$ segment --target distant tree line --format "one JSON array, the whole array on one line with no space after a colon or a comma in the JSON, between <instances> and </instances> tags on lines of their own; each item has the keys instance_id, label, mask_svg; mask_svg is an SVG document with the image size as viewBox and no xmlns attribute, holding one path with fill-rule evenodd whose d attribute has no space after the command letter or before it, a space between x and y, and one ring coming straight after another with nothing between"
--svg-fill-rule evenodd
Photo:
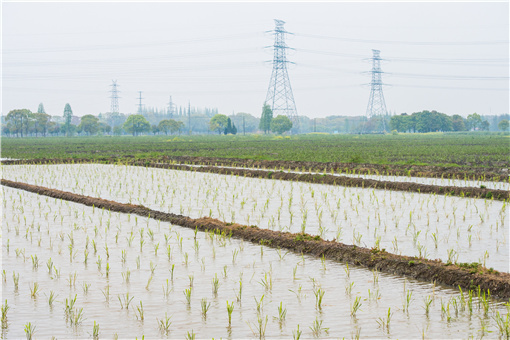
<instances>
[{"instance_id":1,"label":"distant tree line","mask_svg":"<svg viewBox=\"0 0 510 340\"><path fill-rule=\"evenodd\" d=\"M97 116L90 114L80 117L74 116L70 104L66 103L62 115L52 116L46 113L42 102L35 113L25 109L12 110L6 116L2 116L2 135L10 137L33 137L82 135L86 136L101 135L131 135L136 136L146 134L162 135L183 134L207 134L214 133L221 134L272 133L281 135L292 130L292 123L288 117L280 115L274 118L270 106L264 103L260 119L248 113L240 112L229 116L219 113L214 109L205 109L206 114L193 111L188 107L187 115L176 115L149 111L142 114L102 113ZM459 115L450 116L436 111L425 111L409 114L389 115L367 119L363 116L330 116L323 118L311 118L299 115L299 133L319 132L336 133L374 133L389 132L414 133L458 131L509 131L509 114L485 116L474 113L465 118Z\"/></svg>"}]
</instances>

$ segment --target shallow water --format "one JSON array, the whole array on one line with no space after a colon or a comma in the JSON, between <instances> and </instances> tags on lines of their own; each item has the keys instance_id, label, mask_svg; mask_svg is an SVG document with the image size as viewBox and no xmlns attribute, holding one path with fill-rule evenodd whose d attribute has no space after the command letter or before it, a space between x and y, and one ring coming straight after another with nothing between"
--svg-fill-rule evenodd
<instances>
[{"instance_id":1,"label":"shallow water","mask_svg":"<svg viewBox=\"0 0 510 340\"><path fill-rule=\"evenodd\" d=\"M366 247L379 247L393 253L456 262L478 262L499 271L509 272L509 233L508 206L500 201L401 192L260 179L185 171L113 165L69 165L21 165L3 167L3 178L25 182L126 203L142 204L153 209L181 214L195 218L210 216L225 221L257 226L274 230L297 232L301 231L348 244L355 244Z\"/></svg>"},{"instance_id":2,"label":"shallow water","mask_svg":"<svg viewBox=\"0 0 510 340\"><path fill-rule=\"evenodd\" d=\"M257 319L267 320L266 338L291 338L299 325L303 338L312 338L314 322L322 322L321 338L355 337L357 333L362 338L418 338L424 334L426 338L464 338L488 335L495 337L499 334L494 317L498 311L504 318L510 310L502 302L492 301L487 304L487 315L477 297L472 300L472 312L456 290L354 267L349 268L340 263L285 252L218 235L207 234L136 216L110 212L3 187L3 221L2 240L3 268L7 274L2 284L2 295L10 307L3 336L9 338L22 338L24 325L28 322L36 325L36 338L90 338L94 321L99 324L100 337L139 338L159 338L167 336L158 329L158 320L171 317L168 338L183 338L192 331L200 338L258 338ZM83 320L77 326L66 320L65 300L76 296L75 309L83 308ZM122 309L118 297L127 294L134 297L128 309ZM389 330L378 325L378 318L387 318L388 308L391 314ZM228 327L227 301L234 302L232 325ZM211 304L205 319L202 315L201 302L204 297ZM40 285L40 291L34 298L30 297L30 287L35 281ZM325 292L321 307L317 307L315 295L319 288ZM182 292L190 287L190 274L193 278L190 305ZM358 297L361 304L360 310L351 317L351 306ZM278 322L280 301L287 312L284 322ZM144 321L137 319L136 307L142 300ZM58 296L51 308L47 301L51 290ZM219 284L217 295L213 294L212 280L217 276ZM12 273L19 274L19 287L15 291ZM428 317L425 312L425 299L431 299ZM34 268L31 256L38 256L39 267ZM106 287L110 287L110 299L107 303L104 294ZM239 295L239 280L243 281L240 301L235 297ZM257 313L257 302L263 297L262 308ZM47 266L50 257L53 264L51 274ZM410 296L409 307L404 308L406 296ZM97 266L98 256L102 259L101 270ZM122 278L130 270L129 282ZM84 282L90 285L87 293L83 287ZM88 262L84 263L85 251L88 251ZM171 257L165 251L170 245ZM127 257L123 263L123 249ZM106 262L110 269L106 276ZM145 241L140 251L140 240Z\"/></svg>"},{"instance_id":3,"label":"shallow water","mask_svg":"<svg viewBox=\"0 0 510 340\"><path fill-rule=\"evenodd\" d=\"M306 174L326 174L336 176L342 176L346 177L370 179L381 181L412 183L416 183L439 186L468 187L479 188L483 186L490 189L505 190L510 190L510 182L500 182L476 180L468 180L436 178L406 176L384 175L373 175L338 172L318 172L310 171L306 172L275 168L257 168L241 167L219 166L214 166L219 168L236 169L262 170L273 171L281 171L289 173ZM178 165L184 165L194 167L208 167L206 165L182 164L176 163Z\"/></svg>"}]
</instances>

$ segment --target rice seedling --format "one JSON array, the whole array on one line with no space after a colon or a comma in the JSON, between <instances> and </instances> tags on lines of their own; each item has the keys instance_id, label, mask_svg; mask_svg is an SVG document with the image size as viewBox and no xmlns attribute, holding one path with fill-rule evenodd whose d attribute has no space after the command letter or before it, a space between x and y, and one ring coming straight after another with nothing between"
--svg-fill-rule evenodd
<instances>
[{"instance_id":1,"label":"rice seedling","mask_svg":"<svg viewBox=\"0 0 510 340\"><path fill-rule=\"evenodd\" d=\"M429 317L430 307L433 300L431 296L426 296L428 297L424 298L424 305L423 307L425 311L425 316L426 314L427 318Z\"/></svg>"},{"instance_id":2,"label":"rice seedling","mask_svg":"<svg viewBox=\"0 0 510 340\"><path fill-rule=\"evenodd\" d=\"M239 289L237 293L236 294L236 298L238 302L241 302L242 296L242 286L243 288L242 277L239 281Z\"/></svg>"},{"instance_id":3,"label":"rice seedling","mask_svg":"<svg viewBox=\"0 0 510 340\"><path fill-rule=\"evenodd\" d=\"M132 301L134 298L134 296L130 296L129 292L124 295L118 294L120 295L117 295L121 308L122 309L129 309L129 305ZM121 298L122 295L122 300Z\"/></svg>"},{"instance_id":4,"label":"rice seedling","mask_svg":"<svg viewBox=\"0 0 510 340\"><path fill-rule=\"evenodd\" d=\"M498 310L493 317L495 321L499 331L500 336L504 338L509 339L510 337L510 313L507 312L506 317L502 316Z\"/></svg>"},{"instance_id":5,"label":"rice seedling","mask_svg":"<svg viewBox=\"0 0 510 340\"><path fill-rule=\"evenodd\" d=\"M146 290L149 291L149 288L151 283L153 279L153 275L152 274L149 278L145 287Z\"/></svg>"},{"instance_id":6,"label":"rice seedling","mask_svg":"<svg viewBox=\"0 0 510 340\"><path fill-rule=\"evenodd\" d=\"M227 306L227 310L228 316L229 326L231 325L231 321L232 313L234 309L234 304L232 301L229 305L228 299L226 302Z\"/></svg>"},{"instance_id":7,"label":"rice seedling","mask_svg":"<svg viewBox=\"0 0 510 340\"><path fill-rule=\"evenodd\" d=\"M219 280L216 273L215 276L212 280L212 287L213 295L216 296L217 296L220 284Z\"/></svg>"},{"instance_id":8,"label":"rice seedling","mask_svg":"<svg viewBox=\"0 0 510 340\"><path fill-rule=\"evenodd\" d=\"M140 299L139 303L140 304L136 306L135 314L137 318L137 319L143 322L144 320L144 311L142 302Z\"/></svg>"},{"instance_id":9,"label":"rice seedling","mask_svg":"<svg viewBox=\"0 0 510 340\"><path fill-rule=\"evenodd\" d=\"M356 317L356 314L360 309L362 305L361 301L361 297L357 296L354 301L351 305L351 315L352 317Z\"/></svg>"},{"instance_id":10,"label":"rice seedling","mask_svg":"<svg viewBox=\"0 0 510 340\"><path fill-rule=\"evenodd\" d=\"M83 291L85 295L87 295L90 287L92 285L88 283L86 283L85 280L82 284Z\"/></svg>"},{"instance_id":11,"label":"rice seedling","mask_svg":"<svg viewBox=\"0 0 510 340\"><path fill-rule=\"evenodd\" d=\"M322 288L318 287L318 288L314 286L313 292L315 296L316 300L316 309L320 311L322 311L322 302L325 292Z\"/></svg>"},{"instance_id":12,"label":"rice seedling","mask_svg":"<svg viewBox=\"0 0 510 340\"><path fill-rule=\"evenodd\" d=\"M36 254L35 255L31 255L32 265L33 270L37 270L37 269L39 265L39 260Z\"/></svg>"},{"instance_id":13,"label":"rice seedling","mask_svg":"<svg viewBox=\"0 0 510 340\"><path fill-rule=\"evenodd\" d=\"M409 307L412 300L412 291L407 290L407 291L405 294L403 302L403 310L404 312L408 312L409 311Z\"/></svg>"},{"instance_id":14,"label":"rice seedling","mask_svg":"<svg viewBox=\"0 0 510 340\"><path fill-rule=\"evenodd\" d=\"M13 270L13 278L14 290L17 291L19 286L19 272L17 275Z\"/></svg>"},{"instance_id":15,"label":"rice seedling","mask_svg":"<svg viewBox=\"0 0 510 340\"><path fill-rule=\"evenodd\" d=\"M125 270L127 271L121 273L122 277L124 282L129 283L130 279L130 277L131 273L129 269Z\"/></svg>"},{"instance_id":16,"label":"rice seedling","mask_svg":"<svg viewBox=\"0 0 510 340\"><path fill-rule=\"evenodd\" d=\"M312 332L313 336L316 338L320 338L322 333L323 332L328 333L329 329L322 326L323 322L323 320L319 320L317 316L312 325L312 326L309 327Z\"/></svg>"},{"instance_id":17,"label":"rice seedling","mask_svg":"<svg viewBox=\"0 0 510 340\"><path fill-rule=\"evenodd\" d=\"M302 332L299 328L299 324L298 323L296 331L291 332L293 333L293 339L295 340L299 340L301 338Z\"/></svg>"},{"instance_id":18,"label":"rice seedling","mask_svg":"<svg viewBox=\"0 0 510 340\"><path fill-rule=\"evenodd\" d=\"M257 323L253 323L254 328L252 328L252 324L249 322L247 322L252 332L256 337L257 335L259 339L265 338L265 334L268 320L268 316L266 315L265 319L260 315L258 313L257 319Z\"/></svg>"},{"instance_id":19,"label":"rice seedling","mask_svg":"<svg viewBox=\"0 0 510 340\"><path fill-rule=\"evenodd\" d=\"M262 313L263 305L264 296L263 294L259 300L258 300L254 297L255 302L257 307L257 314L261 314Z\"/></svg>"},{"instance_id":20,"label":"rice seedling","mask_svg":"<svg viewBox=\"0 0 510 340\"><path fill-rule=\"evenodd\" d=\"M201 303L202 316L205 320L207 317L207 313L210 307L210 301L208 304L207 299L208 298L202 298Z\"/></svg>"},{"instance_id":21,"label":"rice seedling","mask_svg":"<svg viewBox=\"0 0 510 340\"><path fill-rule=\"evenodd\" d=\"M191 333L188 331L185 338L187 340L195 340L196 335L192 329L191 332Z\"/></svg>"},{"instance_id":22,"label":"rice seedling","mask_svg":"<svg viewBox=\"0 0 510 340\"><path fill-rule=\"evenodd\" d=\"M99 339L99 325L94 319L94 322L92 332L92 338L95 340Z\"/></svg>"},{"instance_id":23,"label":"rice seedling","mask_svg":"<svg viewBox=\"0 0 510 340\"><path fill-rule=\"evenodd\" d=\"M30 296L34 299L36 298L40 290L39 285L37 282L35 282L31 285L29 285L30 292Z\"/></svg>"},{"instance_id":24,"label":"rice seedling","mask_svg":"<svg viewBox=\"0 0 510 340\"><path fill-rule=\"evenodd\" d=\"M170 327L172 323L170 320L171 320L171 315L169 318L166 312L165 314L165 317L161 319L157 319L158 327L162 335L168 335L170 332Z\"/></svg>"},{"instance_id":25,"label":"rice seedling","mask_svg":"<svg viewBox=\"0 0 510 340\"><path fill-rule=\"evenodd\" d=\"M184 290L183 293L186 299L187 306L189 307L191 302L191 288L188 288Z\"/></svg>"},{"instance_id":26,"label":"rice seedling","mask_svg":"<svg viewBox=\"0 0 510 340\"><path fill-rule=\"evenodd\" d=\"M109 303L110 295L110 287L108 284L105 288L105 290L102 290L100 289L105 299L105 302L108 303Z\"/></svg>"},{"instance_id":27,"label":"rice seedling","mask_svg":"<svg viewBox=\"0 0 510 340\"><path fill-rule=\"evenodd\" d=\"M392 315L391 310L391 308L388 308L387 316L386 317L382 317L377 320L377 322L382 330L387 332L389 335L390 329L390 324Z\"/></svg>"},{"instance_id":28,"label":"rice seedling","mask_svg":"<svg viewBox=\"0 0 510 340\"><path fill-rule=\"evenodd\" d=\"M7 313L10 308L6 298L5 303L6 304L2 304L1 309L1 317L2 329L8 328L7 327Z\"/></svg>"},{"instance_id":29,"label":"rice seedling","mask_svg":"<svg viewBox=\"0 0 510 340\"><path fill-rule=\"evenodd\" d=\"M271 291L273 286L272 274L270 271L264 273L264 277L259 283L264 287L266 291Z\"/></svg>"},{"instance_id":30,"label":"rice seedling","mask_svg":"<svg viewBox=\"0 0 510 340\"><path fill-rule=\"evenodd\" d=\"M35 333L36 328L35 324L34 326L31 322L29 322L24 326L24 330L26 337L27 340L32 340L33 337Z\"/></svg>"},{"instance_id":31,"label":"rice seedling","mask_svg":"<svg viewBox=\"0 0 510 340\"><path fill-rule=\"evenodd\" d=\"M283 302L281 301L279 306L278 307L278 317L276 318L280 324L281 325L285 320L287 312L287 309L283 307Z\"/></svg>"}]
</instances>

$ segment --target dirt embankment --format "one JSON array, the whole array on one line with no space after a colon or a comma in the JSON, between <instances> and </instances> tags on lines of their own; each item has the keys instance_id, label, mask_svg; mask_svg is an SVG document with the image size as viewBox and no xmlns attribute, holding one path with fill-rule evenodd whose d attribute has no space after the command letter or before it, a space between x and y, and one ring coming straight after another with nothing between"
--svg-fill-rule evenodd
<instances>
[{"instance_id":1,"label":"dirt embankment","mask_svg":"<svg viewBox=\"0 0 510 340\"><path fill-rule=\"evenodd\" d=\"M469 187L441 186L407 182L378 181L378 180L338 176L327 174L312 174L306 173L300 174L281 171L259 170L255 170L239 168L224 168L213 166L206 166L196 167L188 165L164 163L156 163L144 160L133 160L120 163L107 161L100 164L122 164L158 168L191 171L248 177L312 183L365 188L411 192L458 196L462 197L485 198L500 200L508 200L510 197L510 191L483 188ZM97 163L89 160L21 160L19 161L3 161L3 164L62 164L85 163Z\"/></svg>"},{"instance_id":2,"label":"dirt embankment","mask_svg":"<svg viewBox=\"0 0 510 340\"><path fill-rule=\"evenodd\" d=\"M510 298L510 273L500 273L476 266L461 266L413 257L403 256L388 253L383 250L371 249L348 245L332 241L325 241L316 236L311 236L307 234L298 234L261 229L255 226L247 226L236 224L229 224L210 218L193 219L189 217L149 209L139 205L124 204L97 198L2 179L1 184L6 186L65 200L118 212L135 214L167 222L184 227L206 231L213 231L219 233L224 233L233 237L275 248L281 248L290 250L294 252L327 258L389 273L402 275L425 281L434 281L454 287L460 286L464 289L474 289L478 286L484 290L490 290L491 294L503 298Z\"/></svg>"}]
</instances>

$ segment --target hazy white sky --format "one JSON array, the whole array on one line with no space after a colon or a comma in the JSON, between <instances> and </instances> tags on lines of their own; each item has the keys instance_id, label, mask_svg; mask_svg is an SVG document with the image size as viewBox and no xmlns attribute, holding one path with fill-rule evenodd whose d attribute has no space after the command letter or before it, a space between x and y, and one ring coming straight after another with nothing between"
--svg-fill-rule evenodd
<instances>
[{"instance_id":1,"label":"hazy white sky","mask_svg":"<svg viewBox=\"0 0 510 340\"><path fill-rule=\"evenodd\" d=\"M371 49L379 49L386 60L382 65L385 97L388 110L396 113L435 110L449 114L500 114L509 112L509 2L503 2L390 2L260 2L242 3L238 2L74 3L4 2L2 6L2 113L7 114L11 109L26 108L36 111L39 103L43 101L47 114L62 115L65 104L70 103L75 115L96 114L110 111L109 89L113 78L118 81L120 92L120 112L136 113L138 91L143 91L143 104L152 107L166 107L171 94L176 105L217 107L221 113L246 112L259 116L264 102L271 73L272 50L273 36L265 32L274 29L273 18L286 21L285 28L295 35L288 36L287 44L296 49L289 52L288 59L296 63L288 68L298 113L312 117L365 114L370 88L364 84L369 82Z\"/></svg>"}]
</instances>

